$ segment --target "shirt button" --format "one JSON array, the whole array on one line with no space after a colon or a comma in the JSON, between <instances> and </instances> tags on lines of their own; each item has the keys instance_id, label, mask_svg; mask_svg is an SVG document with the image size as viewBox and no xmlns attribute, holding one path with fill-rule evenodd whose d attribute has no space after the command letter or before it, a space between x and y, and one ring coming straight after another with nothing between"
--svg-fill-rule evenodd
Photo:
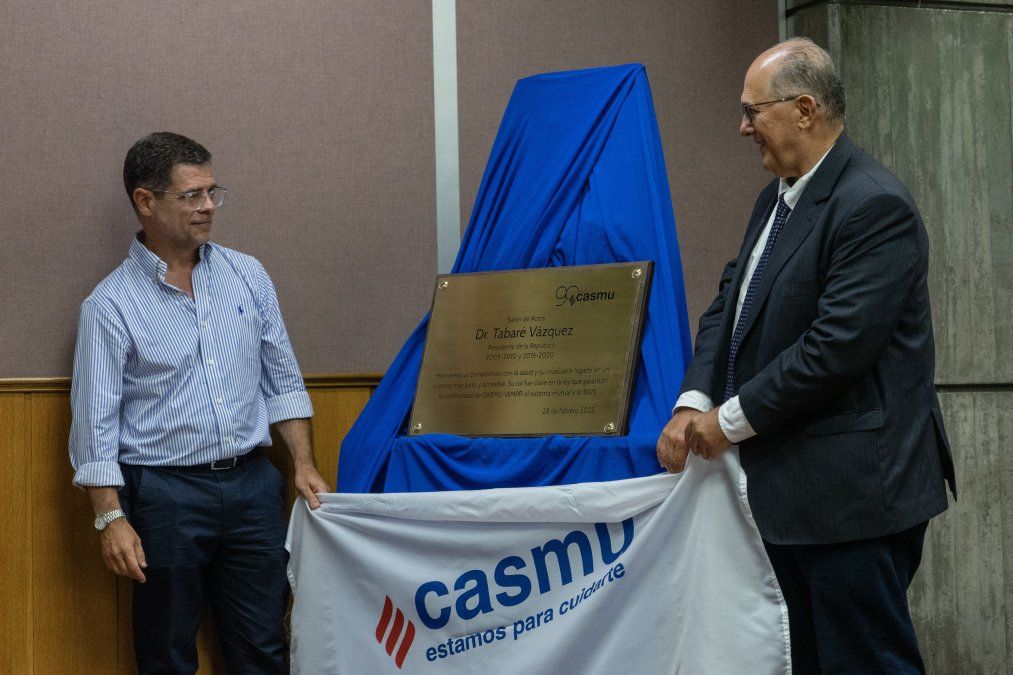
<instances>
[{"instance_id":1,"label":"shirt button","mask_svg":"<svg viewBox=\"0 0 1013 675\"><path fill-rule=\"evenodd\" d=\"M223 399L221 398L217 398L216 400L216 404L220 405L223 404Z\"/></svg>"},{"instance_id":2,"label":"shirt button","mask_svg":"<svg viewBox=\"0 0 1013 675\"><path fill-rule=\"evenodd\" d=\"M209 322L207 321L203 321L202 320L201 325L203 328L207 328L209 324Z\"/></svg>"},{"instance_id":3,"label":"shirt button","mask_svg":"<svg viewBox=\"0 0 1013 675\"><path fill-rule=\"evenodd\" d=\"M207 358L207 364L211 366L215 365L214 364L214 360L209 358L208 360Z\"/></svg>"},{"instance_id":4,"label":"shirt button","mask_svg":"<svg viewBox=\"0 0 1013 675\"><path fill-rule=\"evenodd\" d=\"M232 442L232 437L224 437L223 440L225 444L228 444Z\"/></svg>"}]
</instances>

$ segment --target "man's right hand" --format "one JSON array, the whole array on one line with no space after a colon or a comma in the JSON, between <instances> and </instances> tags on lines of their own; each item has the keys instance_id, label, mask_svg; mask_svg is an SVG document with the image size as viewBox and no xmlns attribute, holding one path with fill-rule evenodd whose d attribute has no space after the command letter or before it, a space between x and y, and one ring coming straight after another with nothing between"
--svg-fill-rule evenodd
<instances>
[{"instance_id":1,"label":"man's right hand","mask_svg":"<svg viewBox=\"0 0 1013 675\"><path fill-rule=\"evenodd\" d=\"M103 558L108 569L118 575L131 578L141 583L146 581L143 569L147 567L145 557L140 538L126 518L118 518L110 523L100 534Z\"/></svg>"},{"instance_id":2,"label":"man's right hand","mask_svg":"<svg viewBox=\"0 0 1013 675\"><path fill-rule=\"evenodd\" d=\"M684 471L688 451L685 435L686 428L691 420L702 413L698 410L691 408L678 408L661 433L657 443L657 457L660 464L669 472L676 473Z\"/></svg>"}]
</instances>

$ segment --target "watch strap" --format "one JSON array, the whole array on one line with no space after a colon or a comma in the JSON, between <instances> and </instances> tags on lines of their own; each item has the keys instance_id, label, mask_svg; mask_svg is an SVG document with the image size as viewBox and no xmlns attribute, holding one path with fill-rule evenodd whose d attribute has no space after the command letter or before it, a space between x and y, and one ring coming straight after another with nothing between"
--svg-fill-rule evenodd
<instances>
[{"instance_id":1,"label":"watch strap","mask_svg":"<svg viewBox=\"0 0 1013 675\"><path fill-rule=\"evenodd\" d=\"M107 526L117 519L126 516L122 509L116 509L114 510L97 515L95 519L95 528L100 531L104 530Z\"/></svg>"}]
</instances>

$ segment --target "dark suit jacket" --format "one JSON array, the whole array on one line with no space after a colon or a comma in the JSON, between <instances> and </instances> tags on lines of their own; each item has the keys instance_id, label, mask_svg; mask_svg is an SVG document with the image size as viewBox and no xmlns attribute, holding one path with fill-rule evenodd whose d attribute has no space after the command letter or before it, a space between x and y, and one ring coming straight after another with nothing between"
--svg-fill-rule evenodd
<instances>
[{"instance_id":1,"label":"dark suit jacket","mask_svg":"<svg viewBox=\"0 0 1013 675\"><path fill-rule=\"evenodd\" d=\"M934 342L927 285L928 242L924 226L910 194L896 177L842 135L811 178L775 245L754 300L736 362L735 378L743 411L758 435L740 444L741 461L747 476L749 502L762 537L773 544L833 543L897 533L947 509L944 478L955 493L953 465L934 388ZM777 200L778 180L764 188L755 205L737 260L726 265L717 298L700 319L695 352L681 388L705 391L718 404L724 389L735 307L747 259Z\"/></svg>"}]
</instances>

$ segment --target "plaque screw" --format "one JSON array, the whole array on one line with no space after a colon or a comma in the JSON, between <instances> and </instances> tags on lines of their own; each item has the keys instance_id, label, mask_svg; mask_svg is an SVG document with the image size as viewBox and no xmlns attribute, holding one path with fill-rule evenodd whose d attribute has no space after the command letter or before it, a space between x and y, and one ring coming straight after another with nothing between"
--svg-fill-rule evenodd
<instances>
[{"instance_id":1,"label":"plaque screw","mask_svg":"<svg viewBox=\"0 0 1013 675\"><path fill-rule=\"evenodd\" d=\"M412 431L414 433L419 433L422 431L423 427L421 423L417 423L413 426Z\"/></svg>"},{"instance_id":2,"label":"plaque screw","mask_svg":"<svg viewBox=\"0 0 1013 675\"><path fill-rule=\"evenodd\" d=\"M639 268L637 268L632 271L632 277L633 279L637 279L641 277L642 275L642 270Z\"/></svg>"},{"instance_id":3,"label":"plaque screw","mask_svg":"<svg viewBox=\"0 0 1013 675\"><path fill-rule=\"evenodd\" d=\"M449 282L446 280L444 280L440 282L439 287L441 289L445 289L449 286Z\"/></svg>"},{"instance_id":4,"label":"plaque screw","mask_svg":"<svg viewBox=\"0 0 1013 675\"><path fill-rule=\"evenodd\" d=\"M610 422L604 428L604 432L607 433L612 433L616 430L615 424Z\"/></svg>"}]
</instances>

